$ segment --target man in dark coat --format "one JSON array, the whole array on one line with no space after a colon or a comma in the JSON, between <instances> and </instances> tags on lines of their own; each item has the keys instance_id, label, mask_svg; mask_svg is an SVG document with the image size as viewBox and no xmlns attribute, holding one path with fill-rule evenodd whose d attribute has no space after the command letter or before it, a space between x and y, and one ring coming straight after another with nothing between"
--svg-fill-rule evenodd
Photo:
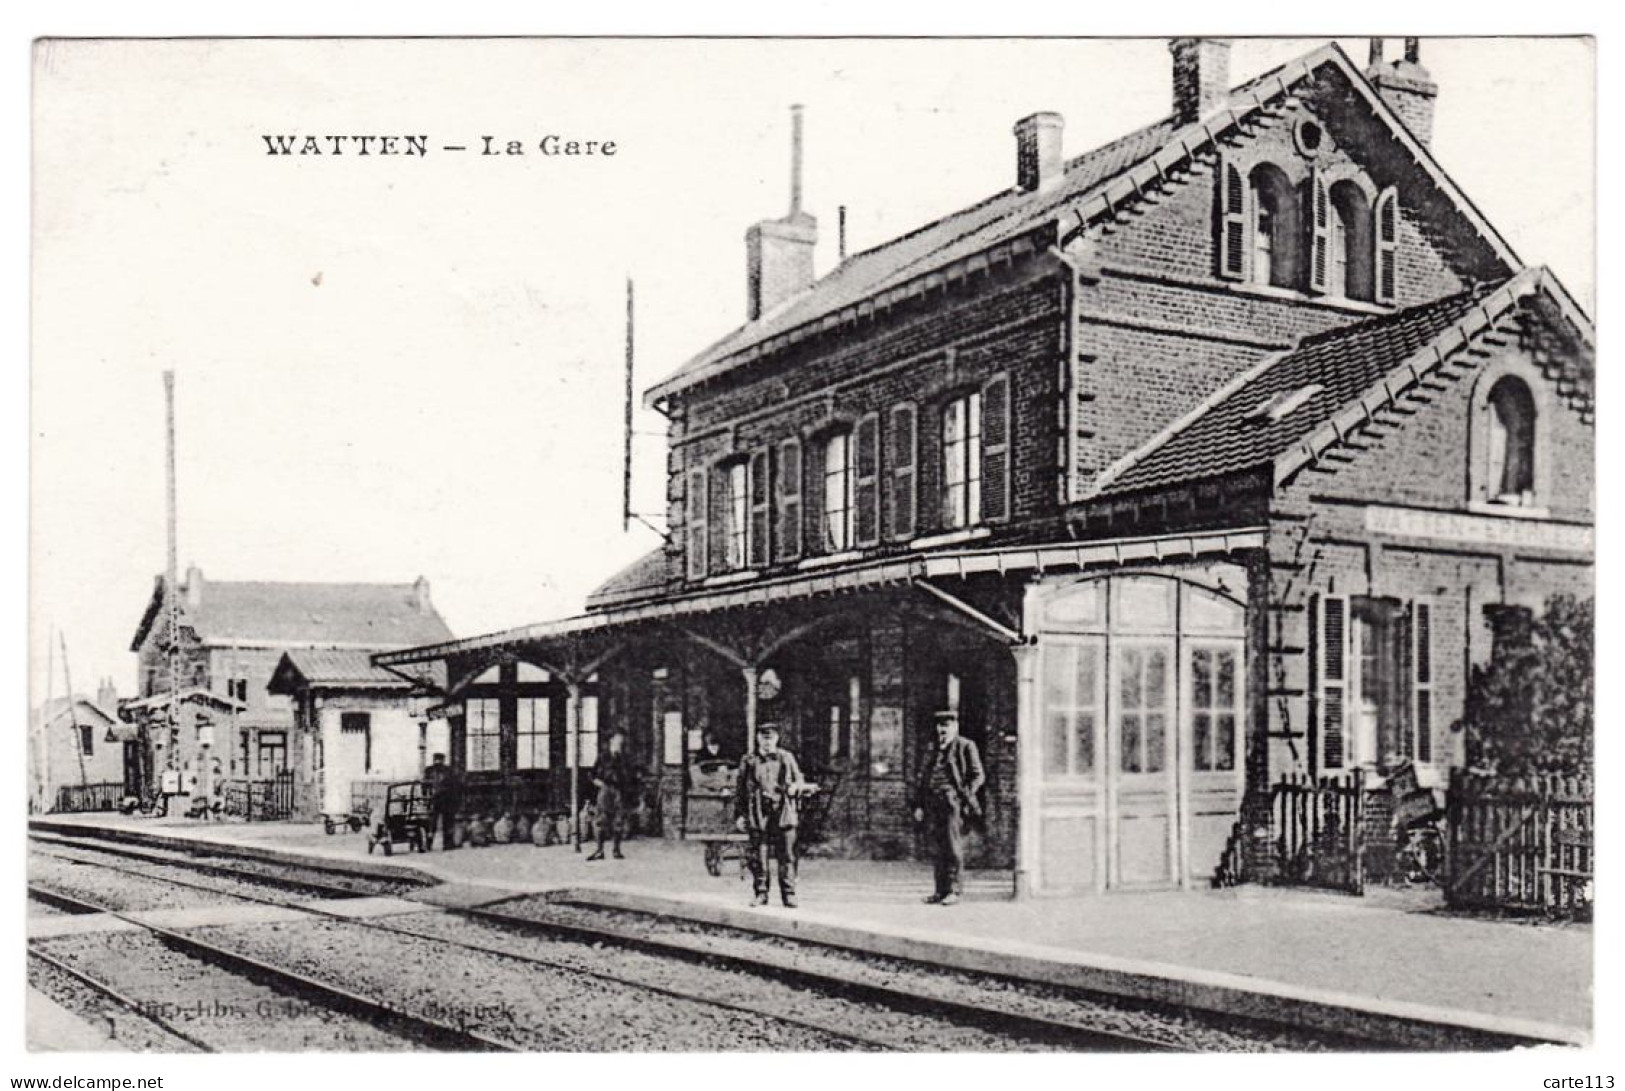
<instances>
[{"instance_id":1,"label":"man in dark coat","mask_svg":"<svg viewBox=\"0 0 1625 1091\"><path fill-rule=\"evenodd\" d=\"M935 856L935 892L924 899L928 903L949 906L959 903L962 892L962 873L966 822L981 820L981 807L978 794L986 780L978 749L972 741L960 736L957 712L942 711L935 716L936 746L926 755L918 782L914 814L915 822L924 821Z\"/></svg>"},{"instance_id":2,"label":"man in dark coat","mask_svg":"<svg viewBox=\"0 0 1625 1091\"><path fill-rule=\"evenodd\" d=\"M622 840L625 833L627 811L635 802L639 778L637 769L624 746L625 738L622 732L616 731L609 738L607 752L599 755L592 772L593 782L598 789L597 848L587 859L591 861L603 860L606 835L612 839L614 859L623 859Z\"/></svg>"},{"instance_id":3,"label":"man in dark coat","mask_svg":"<svg viewBox=\"0 0 1625 1091\"><path fill-rule=\"evenodd\" d=\"M432 844L436 826L440 829L442 852L454 848L452 832L458 807L457 784L453 771L446 765L444 753L435 753L431 763L424 771L424 793L431 817L428 839ZM382 821L383 815L372 815L372 819Z\"/></svg>"},{"instance_id":4,"label":"man in dark coat","mask_svg":"<svg viewBox=\"0 0 1625 1091\"><path fill-rule=\"evenodd\" d=\"M798 799L809 790L793 754L778 748L779 730L774 724L763 724L756 731L757 752L743 759L737 777L734 808L736 828L749 835L748 864L752 875L756 905L768 905L770 883L768 864L770 854L777 854L780 893L784 907L796 908L796 839L799 822Z\"/></svg>"}]
</instances>

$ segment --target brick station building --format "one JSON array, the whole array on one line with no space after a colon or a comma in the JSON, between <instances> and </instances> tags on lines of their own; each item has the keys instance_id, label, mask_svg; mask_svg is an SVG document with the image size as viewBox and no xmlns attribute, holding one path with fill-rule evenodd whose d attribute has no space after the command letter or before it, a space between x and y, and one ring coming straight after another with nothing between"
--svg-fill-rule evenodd
<instances>
[{"instance_id":1,"label":"brick station building","mask_svg":"<svg viewBox=\"0 0 1625 1091\"><path fill-rule=\"evenodd\" d=\"M919 853L908 800L934 709L954 706L988 762L990 821L973 863L1013 869L1018 893L1207 884L1235 844L1267 832L1270 785L1284 774L1363 774L1369 786L1408 763L1425 784L1443 784L1461 758L1454 734L1470 665L1489 657L1494 610L1592 590L1593 327L1549 271L1525 267L1428 150L1436 88L1412 38L1396 62L1375 42L1365 71L1332 44L1232 89L1224 41L1174 40L1172 116L1094 151L1068 159L1059 115L1039 113L1016 122L1013 185L978 204L812 275L818 223L799 206L747 232L748 320L646 393L669 421L669 542L597 589L581 616L377 657L390 668L437 661L447 669L453 762L478 777L528 777L561 799L570 787L571 740L619 726L649 767L654 824L674 837L683 825L684 762L704 731L737 755L770 717L806 766L832 783L831 836L845 850L886 856Z\"/></svg>"}]
</instances>

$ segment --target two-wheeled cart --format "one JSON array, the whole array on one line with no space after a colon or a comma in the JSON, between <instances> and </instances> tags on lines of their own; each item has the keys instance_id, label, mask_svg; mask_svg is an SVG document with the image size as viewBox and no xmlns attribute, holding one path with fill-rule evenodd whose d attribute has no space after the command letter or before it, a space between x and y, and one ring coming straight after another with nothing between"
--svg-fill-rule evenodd
<instances>
[{"instance_id":1,"label":"two-wheeled cart","mask_svg":"<svg viewBox=\"0 0 1625 1091\"><path fill-rule=\"evenodd\" d=\"M392 855L395 845L406 844L412 851L425 852L431 848L434 832L434 817L429 797L422 782L408 781L388 785L383 810L369 836L368 845L369 855L375 847L382 847L384 855Z\"/></svg>"}]
</instances>

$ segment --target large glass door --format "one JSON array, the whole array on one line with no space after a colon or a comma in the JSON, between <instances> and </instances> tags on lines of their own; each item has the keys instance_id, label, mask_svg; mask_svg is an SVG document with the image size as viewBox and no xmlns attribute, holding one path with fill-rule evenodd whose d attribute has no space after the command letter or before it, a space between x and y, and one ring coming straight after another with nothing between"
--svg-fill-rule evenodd
<instances>
[{"instance_id":1,"label":"large glass door","mask_svg":"<svg viewBox=\"0 0 1625 1091\"><path fill-rule=\"evenodd\" d=\"M1184 784L1182 849L1185 855L1184 874L1192 884L1211 876L1213 867L1222 855L1238 813L1243 787L1243 710L1242 644L1241 640L1203 639L1185 643L1185 715L1180 735L1181 751L1180 768Z\"/></svg>"},{"instance_id":2,"label":"large glass door","mask_svg":"<svg viewBox=\"0 0 1625 1091\"><path fill-rule=\"evenodd\" d=\"M1173 641L1119 640L1112 647L1113 704L1109 737L1111 743L1113 843L1113 885L1163 884L1178 880L1178 799L1172 758L1173 690Z\"/></svg>"}]
</instances>

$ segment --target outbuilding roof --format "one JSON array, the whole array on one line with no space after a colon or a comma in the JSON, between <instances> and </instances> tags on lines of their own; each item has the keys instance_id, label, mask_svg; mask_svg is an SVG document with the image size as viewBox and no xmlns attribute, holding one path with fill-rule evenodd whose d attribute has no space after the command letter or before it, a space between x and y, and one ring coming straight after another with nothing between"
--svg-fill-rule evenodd
<instances>
[{"instance_id":1,"label":"outbuilding roof","mask_svg":"<svg viewBox=\"0 0 1625 1091\"><path fill-rule=\"evenodd\" d=\"M585 604L588 612L631 601L649 598L665 589L667 576L667 561L663 547L658 547L617 572L587 595Z\"/></svg>"},{"instance_id":2,"label":"outbuilding roof","mask_svg":"<svg viewBox=\"0 0 1625 1091\"><path fill-rule=\"evenodd\" d=\"M319 690L395 690L406 692L416 688L408 679L373 665L372 656L381 649L296 649L285 652L269 682L268 689L272 694L288 694L304 688Z\"/></svg>"},{"instance_id":3,"label":"outbuilding roof","mask_svg":"<svg viewBox=\"0 0 1625 1091\"><path fill-rule=\"evenodd\" d=\"M371 649L417 645L447 640L453 635L436 610L421 598L417 584L200 581L195 603L188 601L189 586L183 585L181 610L186 623L205 645L240 644L343 646ZM164 577L159 576L130 650L138 651L164 603Z\"/></svg>"}]
</instances>

